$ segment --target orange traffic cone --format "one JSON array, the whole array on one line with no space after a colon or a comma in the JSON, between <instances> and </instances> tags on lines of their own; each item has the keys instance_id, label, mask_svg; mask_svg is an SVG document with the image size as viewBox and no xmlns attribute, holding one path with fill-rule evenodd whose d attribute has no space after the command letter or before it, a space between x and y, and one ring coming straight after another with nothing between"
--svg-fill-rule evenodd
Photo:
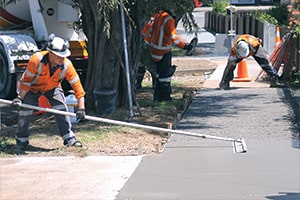
<instances>
[{"instance_id":1,"label":"orange traffic cone","mask_svg":"<svg viewBox=\"0 0 300 200\"><path fill-rule=\"evenodd\" d=\"M280 41L280 29L278 25L276 28L276 32L275 43L275 47L279 45Z\"/></svg>"},{"instance_id":2,"label":"orange traffic cone","mask_svg":"<svg viewBox=\"0 0 300 200\"><path fill-rule=\"evenodd\" d=\"M238 63L238 66L237 77L232 80L235 82L248 82L252 81L252 78L248 76L247 64L246 59L244 59Z\"/></svg>"},{"instance_id":3,"label":"orange traffic cone","mask_svg":"<svg viewBox=\"0 0 300 200\"><path fill-rule=\"evenodd\" d=\"M39 106L40 107L47 108L51 108L51 106L47 98L43 95L41 95L38 100ZM35 112L34 113L35 116L40 115L45 113L46 112L40 110Z\"/></svg>"}]
</instances>

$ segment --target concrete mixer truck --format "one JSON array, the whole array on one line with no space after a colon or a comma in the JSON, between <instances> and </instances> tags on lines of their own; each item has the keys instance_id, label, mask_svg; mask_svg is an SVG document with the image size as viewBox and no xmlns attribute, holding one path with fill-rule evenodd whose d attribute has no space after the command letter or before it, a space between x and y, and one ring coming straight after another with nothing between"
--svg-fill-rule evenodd
<instances>
[{"instance_id":1,"label":"concrete mixer truck","mask_svg":"<svg viewBox=\"0 0 300 200\"><path fill-rule=\"evenodd\" d=\"M87 68L88 56L86 49L85 37L80 28L80 10L72 0L16 0L16 2L0 8L0 98L10 99L16 96L16 86L22 71L26 69L27 63L32 54L46 47L49 34L53 33L58 36L70 41L70 49L72 54L69 58L73 63L79 75L84 79L86 68Z\"/></svg>"}]
</instances>

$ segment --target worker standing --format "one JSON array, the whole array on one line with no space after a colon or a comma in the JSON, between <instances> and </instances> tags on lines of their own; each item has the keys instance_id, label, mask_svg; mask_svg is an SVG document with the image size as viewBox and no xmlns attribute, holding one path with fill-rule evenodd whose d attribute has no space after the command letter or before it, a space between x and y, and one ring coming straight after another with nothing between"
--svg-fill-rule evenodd
<instances>
[{"instance_id":1,"label":"worker standing","mask_svg":"<svg viewBox=\"0 0 300 200\"><path fill-rule=\"evenodd\" d=\"M151 57L149 50L149 48L151 40L151 35L152 27L154 20L156 14L153 14L149 21L146 24L142 30L142 34L144 38L144 42L141 46L141 54L139 66L136 75L136 89L141 89L142 87L142 82L144 78L146 71L147 69L150 73L152 78L152 85L153 89L155 87L156 77L156 66Z\"/></svg>"},{"instance_id":2,"label":"worker standing","mask_svg":"<svg viewBox=\"0 0 300 200\"><path fill-rule=\"evenodd\" d=\"M278 80L278 77L277 72L272 66L267 55L267 53L263 47L262 48L262 43L261 39L257 38L252 35L246 34L243 35L240 35L234 42L234 44L229 55L226 67L224 71L222 79L219 85L220 90L221 89L226 89L224 90L230 89L230 87L229 82L233 80L234 76L234 71L236 67L236 65L240 62L245 58L252 56L264 71L271 77L272 81L276 82L277 84Z\"/></svg>"},{"instance_id":3,"label":"worker standing","mask_svg":"<svg viewBox=\"0 0 300 200\"><path fill-rule=\"evenodd\" d=\"M66 105L64 93L61 86L61 82L65 79L69 82L73 90L78 101L78 109L76 115L78 119L85 119L85 104L84 100L85 92L83 88L78 75L71 62L67 57L71 54L68 41L67 41L52 34L49 37L50 40L48 44L47 50L33 54L28 63L28 65L20 80L19 91L18 96L12 101L12 105L18 106L23 103L38 106L38 98L43 94L49 101L52 108L62 111L67 111L67 105ZM18 130L16 137L16 147L24 151L29 145L29 124L33 114L33 110L21 108L19 113ZM82 147L81 142L77 140L74 133L71 129L70 117L56 114L55 116L56 122L60 135L63 139L63 144L66 146Z\"/></svg>"},{"instance_id":4,"label":"worker standing","mask_svg":"<svg viewBox=\"0 0 300 200\"><path fill-rule=\"evenodd\" d=\"M163 10L153 15L151 20L149 22L144 28L142 32L144 36L146 42L148 42L150 47L150 52L152 60L154 61L156 66L157 80L155 81L154 92L154 101L167 101L172 100L171 96L171 77L174 73L176 69L176 65L172 65L172 45L174 44L178 47L186 50L190 50L194 47L190 44L187 44L179 39L176 33L175 21L175 17L171 11L167 10Z\"/></svg>"}]
</instances>

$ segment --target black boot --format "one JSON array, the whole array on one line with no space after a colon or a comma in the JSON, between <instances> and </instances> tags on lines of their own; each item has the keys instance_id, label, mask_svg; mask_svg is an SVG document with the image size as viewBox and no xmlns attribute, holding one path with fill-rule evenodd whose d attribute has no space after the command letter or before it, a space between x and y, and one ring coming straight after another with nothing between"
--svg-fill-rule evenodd
<instances>
[{"instance_id":1,"label":"black boot","mask_svg":"<svg viewBox=\"0 0 300 200\"><path fill-rule=\"evenodd\" d=\"M171 101L172 99L170 95L171 95L171 83L169 82L162 82L161 85L160 92L159 90L160 95L159 93L160 98L159 101Z\"/></svg>"},{"instance_id":2,"label":"black boot","mask_svg":"<svg viewBox=\"0 0 300 200\"><path fill-rule=\"evenodd\" d=\"M63 144L67 147L72 147L70 146L77 147L82 147L82 143L79 141L74 137L75 136L69 138L65 140L64 140Z\"/></svg>"},{"instance_id":3,"label":"black boot","mask_svg":"<svg viewBox=\"0 0 300 200\"><path fill-rule=\"evenodd\" d=\"M281 80L280 82L280 77L276 75L276 76L271 77L270 82L270 87L283 87L284 85L284 84Z\"/></svg>"},{"instance_id":4,"label":"black boot","mask_svg":"<svg viewBox=\"0 0 300 200\"><path fill-rule=\"evenodd\" d=\"M159 82L158 77L155 82L154 89L153 100L155 101L159 101L160 97L160 90L161 86L160 88L161 83Z\"/></svg>"}]
</instances>

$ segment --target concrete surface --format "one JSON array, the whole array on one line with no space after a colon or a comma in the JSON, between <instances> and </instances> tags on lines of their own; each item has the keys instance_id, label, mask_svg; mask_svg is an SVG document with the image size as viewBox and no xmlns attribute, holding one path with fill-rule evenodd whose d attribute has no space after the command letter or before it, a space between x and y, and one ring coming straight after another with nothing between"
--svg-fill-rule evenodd
<instances>
[{"instance_id":1,"label":"concrete surface","mask_svg":"<svg viewBox=\"0 0 300 200\"><path fill-rule=\"evenodd\" d=\"M56 199L65 200L113 200L128 179L141 161L142 156L91 156L83 158L75 157L32 157L0 158L0 200L52 200Z\"/></svg>"},{"instance_id":2,"label":"concrete surface","mask_svg":"<svg viewBox=\"0 0 300 200\"><path fill-rule=\"evenodd\" d=\"M248 152L243 154L234 154L230 142L178 135L173 135L169 141L163 153L157 156L148 156L143 158L141 163L117 196L117 200L134 199L153 200L173 199L200 200L260 200L264 199L283 200L300 200L300 165L299 120L296 116L295 105L289 99L287 89L263 87L248 87L237 87L230 90L218 90L214 88L208 88L200 90L179 124L178 129L195 133L234 138L245 138L248 148Z\"/></svg>"}]
</instances>

